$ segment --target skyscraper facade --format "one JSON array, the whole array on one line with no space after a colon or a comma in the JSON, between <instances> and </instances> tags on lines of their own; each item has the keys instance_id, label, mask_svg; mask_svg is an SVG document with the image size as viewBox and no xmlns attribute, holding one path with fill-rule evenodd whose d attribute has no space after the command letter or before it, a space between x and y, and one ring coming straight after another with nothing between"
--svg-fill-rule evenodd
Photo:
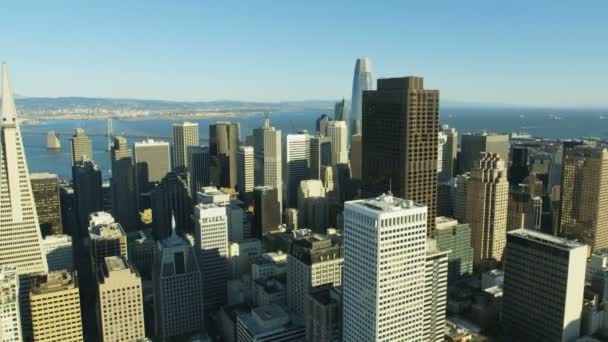
<instances>
[{"instance_id":1,"label":"skyscraper facade","mask_svg":"<svg viewBox=\"0 0 608 342\"><path fill-rule=\"evenodd\" d=\"M279 194L279 201L282 201L282 194L283 188L282 179L282 169L281 132L275 128L270 126L268 115L266 115L262 127L254 129L254 169L255 185L270 186L276 188Z\"/></svg>"},{"instance_id":2,"label":"skyscraper facade","mask_svg":"<svg viewBox=\"0 0 608 342\"><path fill-rule=\"evenodd\" d=\"M144 141L134 143L134 156L136 175L136 179L138 187L138 194L150 191L154 184L158 184L161 180L171 169L170 147L168 142L162 141L157 141L150 139Z\"/></svg>"},{"instance_id":3,"label":"skyscraper facade","mask_svg":"<svg viewBox=\"0 0 608 342\"><path fill-rule=\"evenodd\" d=\"M199 127L197 123L185 122L173 124L173 164L172 162L173 169L176 173L181 174L186 173L188 169L188 161L187 156L188 150L188 146L199 146Z\"/></svg>"},{"instance_id":4,"label":"skyscraper facade","mask_svg":"<svg viewBox=\"0 0 608 342\"><path fill-rule=\"evenodd\" d=\"M20 278L20 300L24 339L31 336L31 326L28 295L31 276L43 273L48 271L46 259L41 250L42 237L35 205L20 128L16 116L16 109L8 77L7 65L3 63L2 72L2 109L0 127L0 144L2 152L0 154L0 223L0 265L9 265L16 266Z\"/></svg>"},{"instance_id":5,"label":"skyscraper facade","mask_svg":"<svg viewBox=\"0 0 608 342\"><path fill-rule=\"evenodd\" d=\"M522 229L508 232L505 254L502 317L503 328L509 340L518 341L574 341L580 336L581 318L585 288L585 272L588 247L583 244L534 231Z\"/></svg>"},{"instance_id":6,"label":"skyscraper facade","mask_svg":"<svg viewBox=\"0 0 608 342\"><path fill-rule=\"evenodd\" d=\"M155 237L159 240L163 239L169 236L172 219L174 216L177 226L177 230L183 234L192 232L192 225L191 216L193 212L193 203L186 182L174 172L169 172L162 180L151 192L152 224Z\"/></svg>"},{"instance_id":7,"label":"skyscraper facade","mask_svg":"<svg viewBox=\"0 0 608 342\"><path fill-rule=\"evenodd\" d=\"M327 135L331 140L331 165L339 164L348 163L348 139L346 121L331 121L327 128Z\"/></svg>"},{"instance_id":8,"label":"skyscraper facade","mask_svg":"<svg viewBox=\"0 0 608 342\"><path fill-rule=\"evenodd\" d=\"M477 160L477 165L471 172L471 177L467 182L467 197L465 222L470 224L474 256L474 267L476 271L494 267L496 263L501 261L506 240L509 185L507 178L505 163L497 153L487 153L483 152Z\"/></svg>"},{"instance_id":9,"label":"skyscraper facade","mask_svg":"<svg viewBox=\"0 0 608 342\"><path fill-rule=\"evenodd\" d=\"M72 167L72 176L74 191L74 203L76 214L76 219L78 228L81 232L86 231L89 222L88 218L91 213L100 211L104 209L102 187L102 174L95 163L91 161L87 161L80 163Z\"/></svg>"},{"instance_id":10,"label":"skyscraper facade","mask_svg":"<svg viewBox=\"0 0 608 342\"><path fill-rule=\"evenodd\" d=\"M210 176L210 155L208 146L189 146L187 149L189 170L188 168L188 179L191 197L195 202L197 193L203 187L211 185Z\"/></svg>"},{"instance_id":11,"label":"skyscraper facade","mask_svg":"<svg viewBox=\"0 0 608 342\"><path fill-rule=\"evenodd\" d=\"M476 166L482 152L495 153L499 155L502 160L507 161L509 160L509 136L505 134L490 134L486 133L472 134L467 133L462 135L461 140L461 150L458 161L459 167L459 173L463 173L471 171Z\"/></svg>"},{"instance_id":12,"label":"skyscraper facade","mask_svg":"<svg viewBox=\"0 0 608 342\"><path fill-rule=\"evenodd\" d=\"M256 238L260 238L269 232L277 229L281 224L281 215L279 197L277 189L273 187L265 186L256 186L254 189L254 215L252 229L252 236Z\"/></svg>"},{"instance_id":13,"label":"skyscraper facade","mask_svg":"<svg viewBox=\"0 0 608 342\"><path fill-rule=\"evenodd\" d=\"M250 146L240 146L237 155L237 190L239 193L239 197L244 203L249 204L253 203L254 173L254 148Z\"/></svg>"},{"instance_id":14,"label":"skyscraper facade","mask_svg":"<svg viewBox=\"0 0 608 342\"><path fill-rule=\"evenodd\" d=\"M453 178L456 166L457 158L458 138L458 134L455 128L451 128L447 125L443 125L440 132L442 132L445 138L445 143L443 144L441 160L441 170L439 173L439 180L449 181Z\"/></svg>"},{"instance_id":15,"label":"skyscraper facade","mask_svg":"<svg viewBox=\"0 0 608 342\"><path fill-rule=\"evenodd\" d=\"M312 179L321 179L321 173L323 166L331 166L332 151L332 147L331 138L324 136L319 135L317 136L310 136L310 158L309 177Z\"/></svg>"},{"instance_id":16,"label":"skyscraper facade","mask_svg":"<svg viewBox=\"0 0 608 342\"><path fill-rule=\"evenodd\" d=\"M437 179L437 133L439 129L439 91L424 89L422 77L378 79L378 90L364 92L363 125L362 137L363 141L362 168L363 192L365 196L376 196L390 189L398 197L411 199L428 207L427 227L429 236L433 236L435 223L436 209Z\"/></svg>"},{"instance_id":17,"label":"skyscraper facade","mask_svg":"<svg viewBox=\"0 0 608 342\"><path fill-rule=\"evenodd\" d=\"M238 181L237 172L237 157L239 134L239 123L219 122L209 126L209 142L212 183L213 185L225 188L235 189Z\"/></svg>"},{"instance_id":18,"label":"skyscraper facade","mask_svg":"<svg viewBox=\"0 0 608 342\"><path fill-rule=\"evenodd\" d=\"M17 342L22 341L22 333L20 308L19 297L20 288L19 275L15 266L5 265L0 265L0 337L5 341Z\"/></svg>"},{"instance_id":19,"label":"skyscraper facade","mask_svg":"<svg viewBox=\"0 0 608 342\"><path fill-rule=\"evenodd\" d=\"M286 135L285 144L285 156L284 161L286 197L287 201L286 205L291 208L297 207L297 202L298 190L301 181L308 178L310 157L310 136L306 133L300 134L290 134Z\"/></svg>"},{"instance_id":20,"label":"skyscraper facade","mask_svg":"<svg viewBox=\"0 0 608 342\"><path fill-rule=\"evenodd\" d=\"M32 173L30 177L34 199L36 207L36 211L39 219L40 229L43 236L54 234L62 234L63 230L61 216L61 211L58 179L57 175L48 173Z\"/></svg>"},{"instance_id":21,"label":"skyscraper facade","mask_svg":"<svg viewBox=\"0 0 608 342\"><path fill-rule=\"evenodd\" d=\"M328 199L325 195L325 188L320 180L305 180L300 183L298 191L297 208L298 206L298 226L304 228L310 229L314 232L324 234L329 226L330 204Z\"/></svg>"},{"instance_id":22,"label":"skyscraper facade","mask_svg":"<svg viewBox=\"0 0 608 342\"><path fill-rule=\"evenodd\" d=\"M424 341L443 342L445 331L447 300L448 266L448 257L449 251L440 250L437 245L435 239L428 239L426 245L425 271L424 312L423 331Z\"/></svg>"},{"instance_id":23,"label":"skyscraper facade","mask_svg":"<svg viewBox=\"0 0 608 342\"><path fill-rule=\"evenodd\" d=\"M136 230L138 225L137 210L137 197L134 167L132 157L132 152L125 137L115 137L111 151L112 173L111 185L112 191L112 212L115 219L128 231Z\"/></svg>"},{"instance_id":24,"label":"skyscraper facade","mask_svg":"<svg viewBox=\"0 0 608 342\"><path fill-rule=\"evenodd\" d=\"M81 128L77 128L74 134L70 140L70 150L72 166L76 165L77 163L82 161L93 160L92 145L91 139L87 135L85 130Z\"/></svg>"},{"instance_id":25,"label":"skyscraper facade","mask_svg":"<svg viewBox=\"0 0 608 342\"><path fill-rule=\"evenodd\" d=\"M361 134L356 134L351 137L350 156L350 162L352 177L353 179L360 180L362 179L362 138Z\"/></svg>"},{"instance_id":26,"label":"skyscraper facade","mask_svg":"<svg viewBox=\"0 0 608 342\"><path fill-rule=\"evenodd\" d=\"M376 198L345 202L344 219L343 321L343 341L424 341L424 318L426 257L427 207L388 195L382 195Z\"/></svg>"},{"instance_id":27,"label":"skyscraper facade","mask_svg":"<svg viewBox=\"0 0 608 342\"><path fill-rule=\"evenodd\" d=\"M608 247L608 148L580 146L565 148L563 161L562 172L560 223L560 234L565 237L577 239L589 245L592 251L601 248Z\"/></svg>"},{"instance_id":28,"label":"skyscraper facade","mask_svg":"<svg viewBox=\"0 0 608 342\"><path fill-rule=\"evenodd\" d=\"M438 248L443 251L449 251L448 260L448 283L452 284L460 280L473 274L473 249L471 245L471 232L469 224L460 223L456 220L445 217L436 217L436 224L437 229L436 242Z\"/></svg>"},{"instance_id":29,"label":"skyscraper facade","mask_svg":"<svg viewBox=\"0 0 608 342\"><path fill-rule=\"evenodd\" d=\"M349 129L349 135L362 133L362 114L363 92L365 91L374 89L374 77L373 79L371 60L367 57L366 57L356 59L353 81L351 101L351 108L348 127Z\"/></svg>"}]
</instances>

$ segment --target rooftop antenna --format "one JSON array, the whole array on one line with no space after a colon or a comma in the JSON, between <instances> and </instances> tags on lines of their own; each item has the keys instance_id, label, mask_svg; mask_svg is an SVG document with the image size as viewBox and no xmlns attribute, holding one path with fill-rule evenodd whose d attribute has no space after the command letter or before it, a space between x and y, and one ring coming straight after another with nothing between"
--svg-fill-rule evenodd
<instances>
[{"instance_id":1,"label":"rooftop antenna","mask_svg":"<svg viewBox=\"0 0 608 342\"><path fill-rule=\"evenodd\" d=\"M393 195L392 190L392 178L393 177L389 178L389 189L388 194L392 196Z\"/></svg>"},{"instance_id":2,"label":"rooftop antenna","mask_svg":"<svg viewBox=\"0 0 608 342\"><path fill-rule=\"evenodd\" d=\"M267 111L264 112L264 118L265 116L263 126L265 128L269 128L270 126L269 116L269 112Z\"/></svg>"}]
</instances>

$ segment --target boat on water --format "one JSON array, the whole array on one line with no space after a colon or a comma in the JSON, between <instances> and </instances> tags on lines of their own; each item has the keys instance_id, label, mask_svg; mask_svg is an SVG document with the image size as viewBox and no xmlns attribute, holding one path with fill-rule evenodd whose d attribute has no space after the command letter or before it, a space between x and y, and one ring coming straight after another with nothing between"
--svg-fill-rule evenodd
<instances>
[{"instance_id":1,"label":"boat on water","mask_svg":"<svg viewBox=\"0 0 608 342\"><path fill-rule=\"evenodd\" d=\"M49 131L47 135L47 149L52 150L56 150L61 149L61 143L59 138L59 134L53 131Z\"/></svg>"}]
</instances>

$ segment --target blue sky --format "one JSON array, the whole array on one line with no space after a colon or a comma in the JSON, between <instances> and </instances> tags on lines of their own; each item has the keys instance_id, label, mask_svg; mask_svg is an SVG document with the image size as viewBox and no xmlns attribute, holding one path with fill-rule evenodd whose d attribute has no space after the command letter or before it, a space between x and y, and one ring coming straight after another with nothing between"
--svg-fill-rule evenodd
<instances>
[{"instance_id":1,"label":"blue sky","mask_svg":"<svg viewBox=\"0 0 608 342\"><path fill-rule=\"evenodd\" d=\"M409 1L156 1L23 1L5 1L0 7L0 59L9 63L14 91L29 96L88 96L186 100L234 99L267 101L274 100L331 99L350 96L354 60L360 56L370 56L376 77L424 76L426 88L440 88L443 99L471 102L552 106L608 106L608 1L439 1L435 2Z\"/></svg>"}]
</instances>

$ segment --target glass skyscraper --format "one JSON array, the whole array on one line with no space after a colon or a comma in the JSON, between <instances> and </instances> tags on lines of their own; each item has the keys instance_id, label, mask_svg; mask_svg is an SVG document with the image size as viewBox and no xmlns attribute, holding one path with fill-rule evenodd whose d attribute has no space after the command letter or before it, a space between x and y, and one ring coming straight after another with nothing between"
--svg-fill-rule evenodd
<instances>
[{"instance_id":1,"label":"glass skyscraper","mask_svg":"<svg viewBox=\"0 0 608 342\"><path fill-rule=\"evenodd\" d=\"M372 73L372 68L371 61L367 56L356 60L353 82L351 102L351 107L350 118L344 118L345 121L350 121L348 134L349 138L354 134L361 133L362 111L362 92L365 90L375 90L374 84L375 84Z\"/></svg>"}]
</instances>

